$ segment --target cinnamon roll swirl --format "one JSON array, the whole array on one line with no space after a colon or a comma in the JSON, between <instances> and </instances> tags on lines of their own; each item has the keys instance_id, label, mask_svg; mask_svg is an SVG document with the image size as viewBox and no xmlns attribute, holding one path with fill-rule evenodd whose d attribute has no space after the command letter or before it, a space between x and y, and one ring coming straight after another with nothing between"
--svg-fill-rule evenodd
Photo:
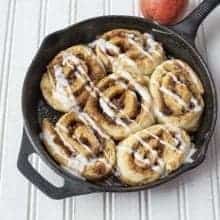
<instances>
[{"instance_id":1,"label":"cinnamon roll swirl","mask_svg":"<svg viewBox=\"0 0 220 220\"><path fill-rule=\"evenodd\" d=\"M107 71L111 71L115 72L113 68L118 68L118 65L121 65L121 61L125 67L128 66L124 63L129 63L136 67L138 74L144 75L148 75L152 73L156 66L160 64L165 58L165 54L163 49L161 45L153 39L153 37L149 34L142 34L137 31L122 29L116 29L106 33L93 43L92 46L95 50L98 57L103 63L107 70ZM116 59L122 54L124 59ZM125 70L129 72L129 68Z\"/></svg>"},{"instance_id":2,"label":"cinnamon roll swirl","mask_svg":"<svg viewBox=\"0 0 220 220\"><path fill-rule=\"evenodd\" d=\"M102 38L108 41L114 40L112 41L117 41L118 38L123 38L130 39L136 42L137 44L142 45L144 44L144 38L142 34L139 31L126 29L114 29L112 30L107 32L102 35Z\"/></svg>"},{"instance_id":3,"label":"cinnamon roll swirl","mask_svg":"<svg viewBox=\"0 0 220 220\"><path fill-rule=\"evenodd\" d=\"M96 58L96 57L90 48L82 45L78 45L69 48L59 53L49 64L47 68L47 72L43 76L41 82L41 89L42 93L48 104L56 110L63 112L71 111L72 108L78 106L84 106L89 94L86 88L89 81L96 83L106 75L105 70L103 66Z\"/></svg>"},{"instance_id":4,"label":"cinnamon roll swirl","mask_svg":"<svg viewBox=\"0 0 220 220\"><path fill-rule=\"evenodd\" d=\"M202 114L204 106L203 95L204 91L203 87L198 77L188 64L182 61L177 59L173 59L165 62L158 66L152 75L150 81L150 90L154 100L154 111L157 118L159 122L164 123L168 123L185 129L188 131L195 131L199 124L199 120Z\"/></svg>"},{"instance_id":5,"label":"cinnamon roll swirl","mask_svg":"<svg viewBox=\"0 0 220 220\"><path fill-rule=\"evenodd\" d=\"M120 73L122 74L112 74L106 77L97 84L98 88L95 92L91 94L85 106L84 111L88 113L111 137L116 140L120 140L126 137L130 134L137 131L147 127L154 123L154 117L151 111L151 98L147 89L132 78L129 73L125 72Z\"/></svg>"},{"instance_id":6,"label":"cinnamon roll swirl","mask_svg":"<svg viewBox=\"0 0 220 220\"><path fill-rule=\"evenodd\" d=\"M116 149L117 165L120 180L124 183L130 185L139 185L148 183L154 181L163 176L179 168L184 161L189 152L191 145L190 139L186 132L182 129L176 127L172 127L167 125L156 125L140 131L130 136L119 144Z\"/></svg>"},{"instance_id":7,"label":"cinnamon roll swirl","mask_svg":"<svg viewBox=\"0 0 220 220\"><path fill-rule=\"evenodd\" d=\"M87 114L83 113L75 113L71 112L63 115L57 122L54 127L46 118L42 123L43 141L49 154L61 165L69 170L74 173L93 181L101 179L109 175L114 167L116 158L115 153L115 145L113 141L105 134Z\"/></svg>"}]
</instances>

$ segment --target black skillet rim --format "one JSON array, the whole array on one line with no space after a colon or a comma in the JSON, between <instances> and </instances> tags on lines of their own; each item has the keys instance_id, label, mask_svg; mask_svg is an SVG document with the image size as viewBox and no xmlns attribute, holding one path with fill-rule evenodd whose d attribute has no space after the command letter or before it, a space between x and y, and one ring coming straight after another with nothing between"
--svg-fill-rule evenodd
<instances>
[{"instance_id":1,"label":"black skillet rim","mask_svg":"<svg viewBox=\"0 0 220 220\"><path fill-rule=\"evenodd\" d=\"M30 127L31 122L27 119L26 115L28 110L25 102L26 82L28 77L31 73L31 64L27 72L23 83L22 94L22 111L24 123L25 131L31 143L35 150L45 163L57 173L64 178L74 182L74 181L85 185L92 190L96 191L119 192L127 192L143 190L157 186L169 181L182 174L198 166L204 161L206 153L208 148L208 144L213 134L217 118L217 94L214 82L211 74L208 68L203 59L195 47L186 40L178 33L167 27L154 23L159 29L172 34L178 38L190 49L192 53L196 55L200 63L203 67L205 71L203 73L207 75L212 91L211 91L213 102L213 115L211 119L210 117L211 123L210 128L208 134L204 140L203 145L204 151L201 156L199 160L180 168L167 176L156 181L146 185L134 186L122 186L100 185L82 180L74 176L65 170L61 167L49 156L47 152L41 152L38 145L36 139L38 139L34 136ZM94 22L99 19L127 19L134 20L137 22L147 23L152 23L151 21L144 18L132 16L120 15L109 15L107 16L100 16L91 18L74 24L61 30L52 33L45 37L41 45L33 59L32 64L34 62L39 53L47 43L53 35L61 35L67 30L72 28L92 21Z\"/></svg>"}]
</instances>

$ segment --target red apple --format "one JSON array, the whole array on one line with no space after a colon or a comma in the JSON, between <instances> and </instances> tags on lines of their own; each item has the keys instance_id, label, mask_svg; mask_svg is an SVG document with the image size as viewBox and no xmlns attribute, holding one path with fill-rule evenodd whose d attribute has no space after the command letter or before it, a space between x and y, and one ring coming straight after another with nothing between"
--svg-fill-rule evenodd
<instances>
[{"instance_id":1,"label":"red apple","mask_svg":"<svg viewBox=\"0 0 220 220\"><path fill-rule=\"evenodd\" d=\"M156 21L161 24L165 24L165 25L174 23L183 13L184 10L187 2L187 0L140 0L140 6L143 16L151 19Z\"/></svg>"}]
</instances>

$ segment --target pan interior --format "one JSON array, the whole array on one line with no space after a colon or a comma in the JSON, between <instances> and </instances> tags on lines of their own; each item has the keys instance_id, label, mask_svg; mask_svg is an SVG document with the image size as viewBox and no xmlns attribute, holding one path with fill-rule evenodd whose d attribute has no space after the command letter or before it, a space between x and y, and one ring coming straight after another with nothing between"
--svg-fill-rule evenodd
<instances>
[{"instance_id":1,"label":"pan interior","mask_svg":"<svg viewBox=\"0 0 220 220\"><path fill-rule=\"evenodd\" d=\"M62 31L56 32L46 38L34 59L27 73L23 89L23 101L22 105L25 124L28 132L32 139L35 148L45 161L61 175L69 175L56 164L48 155L45 151L40 140L40 125L42 118L46 117L55 122L60 115L60 114L49 107L43 99L39 87L42 74L46 71L46 67L49 62L58 52L75 44L86 43L93 41L98 36L104 32L116 28L120 28L135 29L144 32L152 33L156 40L162 43L168 55L177 58L181 59L188 63L198 74L204 86L205 90L204 100L205 102L205 109L198 132L194 133L192 136L196 148L198 149L193 158L195 163L200 156L205 153L208 142L212 133L216 114L215 91L210 77L205 65L196 51L178 35L168 29L140 18L136 18L127 16L107 16L91 19L80 23L70 27ZM109 191L125 191L130 190L139 188L122 186L115 178L111 178L105 182L97 183L96 186ZM139 187L143 189L148 187L170 179L174 176L183 172L187 169L187 165L183 165L180 169L174 172L173 174L163 178L154 183Z\"/></svg>"}]
</instances>

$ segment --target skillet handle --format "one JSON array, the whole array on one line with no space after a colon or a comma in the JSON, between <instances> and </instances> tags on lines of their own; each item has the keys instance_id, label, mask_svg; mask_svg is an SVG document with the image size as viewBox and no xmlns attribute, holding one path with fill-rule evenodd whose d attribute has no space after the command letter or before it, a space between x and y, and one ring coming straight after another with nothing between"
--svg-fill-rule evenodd
<instances>
[{"instance_id":1,"label":"skillet handle","mask_svg":"<svg viewBox=\"0 0 220 220\"><path fill-rule=\"evenodd\" d=\"M220 4L220 0L205 0L196 8L184 19L180 22L174 25L168 27L170 28L177 32L184 37L184 38L192 43L194 43L197 31L199 27L202 22L211 11Z\"/></svg>"},{"instance_id":2,"label":"skillet handle","mask_svg":"<svg viewBox=\"0 0 220 220\"><path fill-rule=\"evenodd\" d=\"M24 130L23 134L20 152L18 157L17 166L19 170L27 179L44 193L48 196L53 199L62 199L73 196L77 195L86 194L94 192L92 189L90 189L79 183L76 183L67 179L64 179L64 185L61 187L57 187L53 185L49 182L36 171L30 163L28 159L29 158L31 154L35 153L35 151L32 146Z\"/></svg>"}]
</instances>

